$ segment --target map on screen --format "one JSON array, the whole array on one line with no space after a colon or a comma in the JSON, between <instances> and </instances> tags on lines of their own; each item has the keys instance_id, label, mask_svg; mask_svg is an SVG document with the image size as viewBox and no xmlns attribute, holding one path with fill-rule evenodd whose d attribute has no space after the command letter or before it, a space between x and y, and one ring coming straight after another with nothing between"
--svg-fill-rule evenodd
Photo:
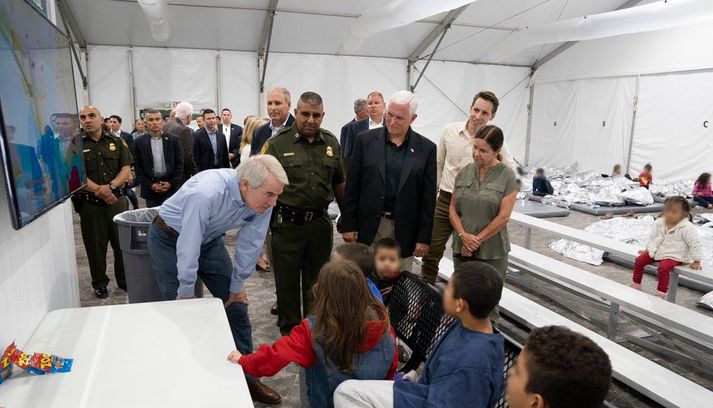
<instances>
[{"instance_id":1,"label":"map on screen","mask_svg":"<svg viewBox=\"0 0 713 408\"><path fill-rule=\"evenodd\" d=\"M81 138L79 130L75 89L70 47L67 37L62 33L35 8L23 0L0 0L0 132L2 160L13 219L14 227L18 229L30 222L83 186L85 179Z\"/></svg>"}]
</instances>

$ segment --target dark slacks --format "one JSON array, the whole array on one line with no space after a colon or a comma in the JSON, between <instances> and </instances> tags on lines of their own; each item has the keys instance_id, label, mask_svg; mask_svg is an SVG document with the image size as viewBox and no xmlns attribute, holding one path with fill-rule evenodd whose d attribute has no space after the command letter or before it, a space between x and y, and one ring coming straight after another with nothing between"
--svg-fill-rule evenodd
<instances>
[{"instance_id":1,"label":"dark slacks","mask_svg":"<svg viewBox=\"0 0 713 408\"><path fill-rule=\"evenodd\" d=\"M433 223L431 243L428 254L422 259L423 263L421 271L422 277L428 282L435 283L439 269L438 266L443 255L448 241L452 235L453 229L449 219L449 207L452 194L444 191L440 191L438 197L436 204Z\"/></svg>"},{"instance_id":2,"label":"dark slacks","mask_svg":"<svg viewBox=\"0 0 713 408\"><path fill-rule=\"evenodd\" d=\"M129 205L125 197L119 197L117 203L111 206L96 204L86 201L82 203L80 215L80 226L89 264L93 288L107 287L109 279L106 273L107 264L106 259L108 244L111 244L114 255L114 274L118 286L126 289L124 263L119 241L118 228L113 220L114 216L127 210Z\"/></svg>"}]
</instances>

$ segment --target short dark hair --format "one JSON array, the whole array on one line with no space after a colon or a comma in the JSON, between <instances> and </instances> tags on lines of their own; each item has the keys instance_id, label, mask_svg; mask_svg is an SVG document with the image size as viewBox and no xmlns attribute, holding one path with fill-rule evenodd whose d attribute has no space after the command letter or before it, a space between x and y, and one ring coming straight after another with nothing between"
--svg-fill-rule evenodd
<instances>
[{"instance_id":1,"label":"short dark hair","mask_svg":"<svg viewBox=\"0 0 713 408\"><path fill-rule=\"evenodd\" d=\"M492 265L478 261L472 261L459 265L455 270L451 278L453 286L453 295L455 299L464 299L468 304L471 315L478 319L483 319L487 317L499 303L502 294L503 282L497 270Z\"/></svg>"},{"instance_id":2,"label":"short dark hair","mask_svg":"<svg viewBox=\"0 0 713 408\"><path fill-rule=\"evenodd\" d=\"M202 111L200 116L203 116L210 113L215 114L215 111L209 108L207 108Z\"/></svg>"},{"instance_id":3,"label":"short dark hair","mask_svg":"<svg viewBox=\"0 0 713 408\"><path fill-rule=\"evenodd\" d=\"M651 171L652 169L652 165L650 164L646 164L644 167L645 170L647 170Z\"/></svg>"},{"instance_id":4,"label":"short dark hair","mask_svg":"<svg viewBox=\"0 0 713 408\"><path fill-rule=\"evenodd\" d=\"M302 93L300 97L300 101L311 105L323 105L323 101L320 95L315 92L309 91Z\"/></svg>"},{"instance_id":5,"label":"short dark hair","mask_svg":"<svg viewBox=\"0 0 713 408\"><path fill-rule=\"evenodd\" d=\"M523 349L527 357L526 363L528 374L527 392L540 394L549 408L565 408L569 407L588 408L601 408L610 387L612 367L608 355L592 340L567 328L558 326L548 326L532 330Z\"/></svg>"},{"instance_id":6,"label":"short dark hair","mask_svg":"<svg viewBox=\"0 0 713 408\"><path fill-rule=\"evenodd\" d=\"M162 112L157 109L151 108L147 108L149 109L145 109L143 113L143 117L146 118L148 114L158 114L162 116L163 118Z\"/></svg>"},{"instance_id":7,"label":"short dark hair","mask_svg":"<svg viewBox=\"0 0 713 408\"><path fill-rule=\"evenodd\" d=\"M346 261L351 261L357 264L365 276L369 276L373 272L374 264L373 254L370 247L361 243L345 243L335 248L335 252L343 257Z\"/></svg>"},{"instance_id":8,"label":"short dark hair","mask_svg":"<svg viewBox=\"0 0 713 408\"><path fill-rule=\"evenodd\" d=\"M492 125L487 125L478 130L475 137L477 139L482 139L490 146L493 151L497 151L503 147L504 141L504 135L502 131L499 127Z\"/></svg>"},{"instance_id":9,"label":"short dark hair","mask_svg":"<svg viewBox=\"0 0 713 408\"><path fill-rule=\"evenodd\" d=\"M395 239L391 238L384 238L377 241L374 245L373 251L375 255L380 249L386 249L390 250L395 249L400 255L401 249L399 243Z\"/></svg>"},{"instance_id":10,"label":"short dark hair","mask_svg":"<svg viewBox=\"0 0 713 408\"><path fill-rule=\"evenodd\" d=\"M115 119L120 123L122 123L122 120L120 116L113 114L115 115L110 115L109 119Z\"/></svg>"},{"instance_id":11,"label":"short dark hair","mask_svg":"<svg viewBox=\"0 0 713 408\"><path fill-rule=\"evenodd\" d=\"M536 169L536 174L544 174L545 172L543 168L540 168Z\"/></svg>"},{"instance_id":12,"label":"short dark hair","mask_svg":"<svg viewBox=\"0 0 713 408\"><path fill-rule=\"evenodd\" d=\"M224 108L221 110L221 114L225 111L227 111L231 113L232 115L232 111L228 108Z\"/></svg>"},{"instance_id":13,"label":"short dark hair","mask_svg":"<svg viewBox=\"0 0 713 408\"><path fill-rule=\"evenodd\" d=\"M489 91L481 91L476 94L473 99L471 106L474 105L479 98L488 101L493 105L493 109L492 114L495 115L498 109L499 105L499 100L493 92Z\"/></svg>"}]
</instances>

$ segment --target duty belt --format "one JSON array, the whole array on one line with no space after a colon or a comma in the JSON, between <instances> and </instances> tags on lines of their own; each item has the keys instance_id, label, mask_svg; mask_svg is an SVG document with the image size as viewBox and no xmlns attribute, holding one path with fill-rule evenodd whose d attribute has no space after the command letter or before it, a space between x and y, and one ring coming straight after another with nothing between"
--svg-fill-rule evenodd
<instances>
[{"instance_id":1,"label":"duty belt","mask_svg":"<svg viewBox=\"0 0 713 408\"><path fill-rule=\"evenodd\" d=\"M92 193L83 190L77 193L76 193L79 198L84 201L99 205L106 206L110 206L105 201L97 197ZM118 198L124 197L123 189L118 189L113 191L114 195Z\"/></svg>"},{"instance_id":2,"label":"duty belt","mask_svg":"<svg viewBox=\"0 0 713 408\"><path fill-rule=\"evenodd\" d=\"M325 209L319 210L305 210L292 207L279 203L276 204L274 215L279 225L284 221L282 220L287 220L298 225L302 225L315 219L323 216L327 213Z\"/></svg>"}]
</instances>

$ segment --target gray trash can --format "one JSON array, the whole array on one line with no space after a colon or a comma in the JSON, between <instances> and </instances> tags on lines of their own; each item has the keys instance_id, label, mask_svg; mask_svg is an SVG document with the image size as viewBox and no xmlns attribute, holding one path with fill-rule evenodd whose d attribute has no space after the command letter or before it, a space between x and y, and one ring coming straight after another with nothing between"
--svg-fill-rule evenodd
<instances>
[{"instance_id":1,"label":"gray trash can","mask_svg":"<svg viewBox=\"0 0 713 408\"><path fill-rule=\"evenodd\" d=\"M162 299L152 272L151 264L147 242L147 236L150 225L158 214L159 207L126 211L115 216L113 220L118 225L119 239L124 261L129 303L135 303L161 301ZM196 281L195 296L202 297L203 291L203 286L200 280Z\"/></svg>"}]
</instances>

